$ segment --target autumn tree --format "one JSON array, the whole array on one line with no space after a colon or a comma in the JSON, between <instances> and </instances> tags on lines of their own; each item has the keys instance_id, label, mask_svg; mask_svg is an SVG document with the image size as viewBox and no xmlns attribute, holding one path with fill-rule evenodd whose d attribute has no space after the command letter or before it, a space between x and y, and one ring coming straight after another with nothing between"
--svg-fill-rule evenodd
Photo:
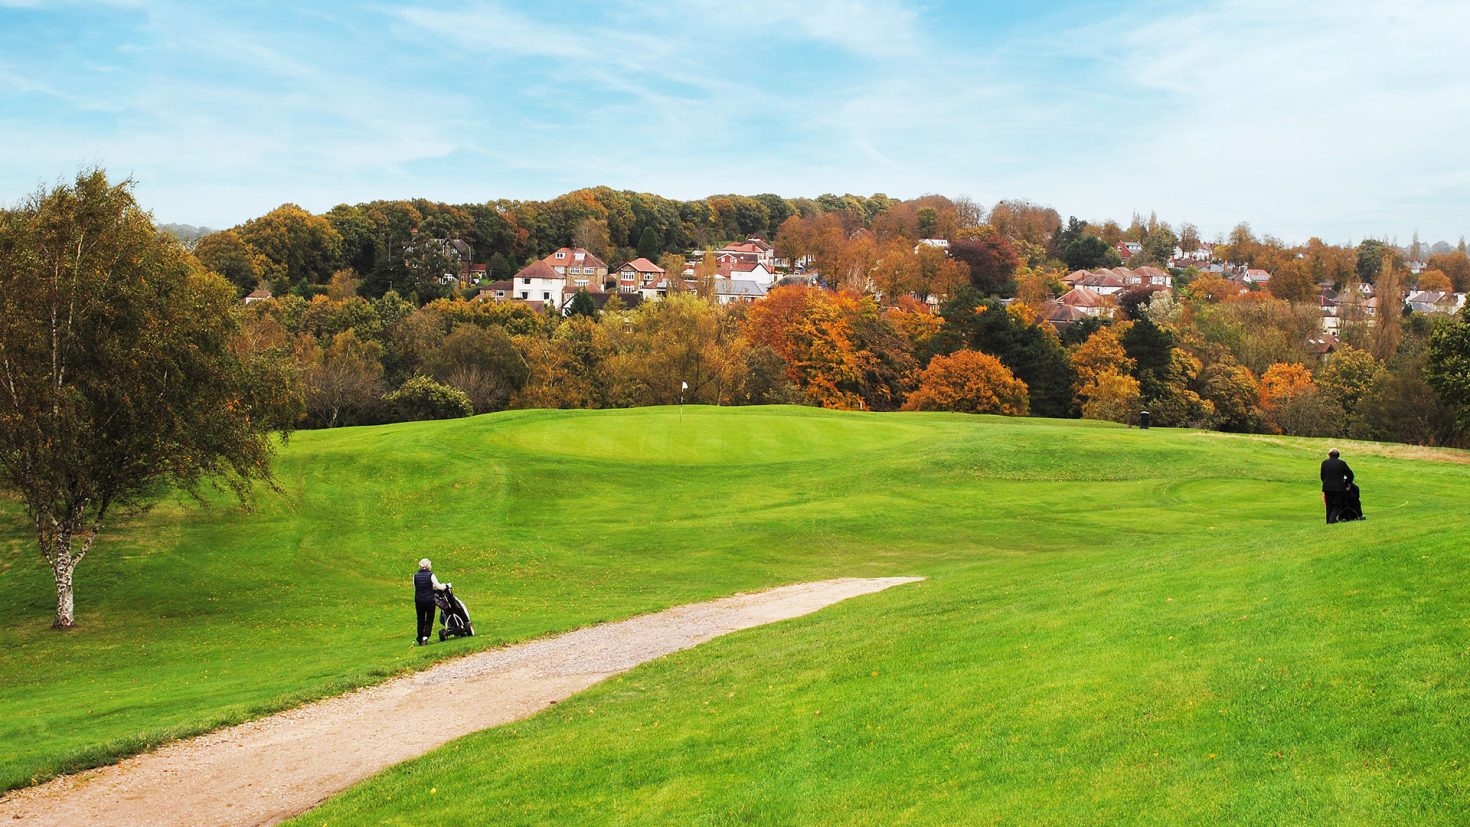
<instances>
[{"instance_id":1,"label":"autumn tree","mask_svg":"<svg viewBox=\"0 0 1470 827\"><path fill-rule=\"evenodd\" d=\"M1427 259L1427 269L1441 271L1449 278L1454 290L1462 292L1470 290L1470 258L1463 250L1434 254Z\"/></svg>"},{"instance_id":2,"label":"autumn tree","mask_svg":"<svg viewBox=\"0 0 1470 827\"><path fill-rule=\"evenodd\" d=\"M953 241L950 246L950 255L968 266L970 284L982 293L992 295L1002 293L1008 289L1015 271L1020 261L1010 241L1002 236L993 235L978 239Z\"/></svg>"},{"instance_id":3,"label":"autumn tree","mask_svg":"<svg viewBox=\"0 0 1470 827\"><path fill-rule=\"evenodd\" d=\"M355 330L349 329L333 336L328 347L314 349L306 378L306 400L308 416L313 424L329 428L344 424L359 424L371 421L383 392L382 347L376 342L359 338Z\"/></svg>"},{"instance_id":4,"label":"autumn tree","mask_svg":"<svg viewBox=\"0 0 1470 827\"><path fill-rule=\"evenodd\" d=\"M1338 347L1318 374L1316 380L1319 387L1334 398L1347 414L1354 414L1359 400L1367 393L1382 366L1371 354L1344 344Z\"/></svg>"},{"instance_id":5,"label":"autumn tree","mask_svg":"<svg viewBox=\"0 0 1470 827\"><path fill-rule=\"evenodd\" d=\"M1129 357L1119 338L1119 325L1099 328L1071 353L1071 359L1079 385L1091 383L1101 374L1109 372L1131 375L1136 366L1136 361ZM1122 325L1121 329L1126 330L1128 325Z\"/></svg>"},{"instance_id":6,"label":"autumn tree","mask_svg":"<svg viewBox=\"0 0 1470 827\"><path fill-rule=\"evenodd\" d=\"M1190 282L1184 293L1188 298L1197 303L1220 303L1240 295L1243 288L1239 283L1228 280L1218 275L1211 273L1199 277Z\"/></svg>"},{"instance_id":7,"label":"autumn tree","mask_svg":"<svg viewBox=\"0 0 1470 827\"><path fill-rule=\"evenodd\" d=\"M1404 297L1403 283L1406 272L1395 256L1385 255L1375 284L1375 294L1378 300L1378 308L1371 326L1370 349L1374 356L1381 361L1387 361L1397 353L1401 338L1400 321L1403 315Z\"/></svg>"},{"instance_id":8,"label":"autumn tree","mask_svg":"<svg viewBox=\"0 0 1470 827\"><path fill-rule=\"evenodd\" d=\"M1086 419L1125 423L1133 421L1141 407L1140 382L1127 374L1109 370L1093 376L1080 386L1078 393L1081 403L1082 417Z\"/></svg>"},{"instance_id":9,"label":"autumn tree","mask_svg":"<svg viewBox=\"0 0 1470 827\"><path fill-rule=\"evenodd\" d=\"M902 409L912 411L952 411L956 412L1024 416L1030 410L1026 384L1016 378L1000 361L991 355L969 350L961 350L952 354L934 357L923 371L917 389L910 394Z\"/></svg>"},{"instance_id":10,"label":"autumn tree","mask_svg":"<svg viewBox=\"0 0 1470 827\"><path fill-rule=\"evenodd\" d=\"M1043 246L1048 245L1052 237L1061 224L1061 219L1056 210L1021 199L1009 199L998 202L990 211L988 222L1001 237Z\"/></svg>"},{"instance_id":11,"label":"autumn tree","mask_svg":"<svg viewBox=\"0 0 1470 827\"><path fill-rule=\"evenodd\" d=\"M746 337L755 345L767 345L786 362L788 377L811 403L830 408L849 409L864 407L882 410L896 408L901 404L907 375L914 369L913 356L903 347L904 339L885 321L872 299L849 292L838 293L795 285L776 288L749 309L745 325Z\"/></svg>"},{"instance_id":12,"label":"autumn tree","mask_svg":"<svg viewBox=\"0 0 1470 827\"><path fill-rule=\"evenodd\" d=\"M1270 409L1286 399L1305 392L1317 390L1311 373L1304 365L1297 363L1277 363L1272 365L1262 374L1260 382L1260 404L1264 408Z\"/></svg>"},{"instance_id":13,"label":"autumn tree","mask_svg":"<svg viewBox=\"0 0 1470 827\"><path fill-rule=\"evenodd\" d=\"M1260 406L1271 429L1279 433L1303 436L1328 436L1344 432L1346 424L1346 413L1330 396L1321 392L1307 369L1302 364L1274 364L1263 373L1260 384Z\"/></svg>"},{"instance_id":14,"label":"autumn tree","mask_svg":"<svg viewBox=\"0 0 1470 827\"><path fill-rule=\"evenodd\" d=\"M102 171L86 171L69 184L37 193L12 210L0 211L0 468L0 484L19 497L53 576L57 599L54 627L65 630L75 624L73 574L78 564L94 549L108 517L121 508L145 506L164 489L179 488L197 495L203 485L218 484L245 501L255 480L271 480L272 430L289 430L291 405L276 405L281 391L253 381L278 382L275 372L258 370L231 346L237 331L235 287L207 271L172 238L161 234L133 198L131 181L111 185Z\"/></svg>"},{"instance_id":15,"label":"autumn tree","mask_svg":"<svg viewBox=\"0 0 1470 827\"><path fill-rule=\"evenodd\" d=\"M606 259L609 255L610 239L608 221L599 218L587 217L576 223L570 241L572 246L585 249L592 254L602 259Z\"/></svg>"},{"instance_id":16,"label":"autumn tree","mask_svg":"<svg viewBox=\"0 0 1470 827\"><path fill-rule=\"evenodd\" d=\"M1267 286L1271 294L1282 300L1298 302L1312 302L1316 300L1319 293L1315 277L1306 261L1301 259L1293 259L1275 270Z\"/></svg>"},{"instance_id":17,"label":"autumn tree","mask_svg":"<svg viewBox=\"0 0 1470 827\"><path fill-rule=\"evenodd\" d=\"M1198 228L1192 223L1186 222L1181 225L1178 244L1181 250L1186 253L1192 253L1201 248L1201 240L1198 232Z\"/></svg>"},{"instance_id":18,"label":"autumn tree","mask_svg":"<svg viewBox=\"0 0 1470 827\"><path fill-rule=\"evenodd\" d=\"M734 308L715 304L687 295L676 295L658 303L646 303L630 311L607 315L601 320L611 350L604 363L610 404L618 407L674 404L682 398L692 404L731 404L748 399L746 383L748 369L746 340L740 335L740 322ZM761 397L765 391L756 389L755 396Z\"/></svg>"},{"instance_id":19,"label":"autumn tree","mask_svg":"<svg viewBox=\"0 0 1470 827\"><path fill-rule=\"evenodd\" d=\"M1423 291L1453 292L1454 288L1453 283L1445 272L1440 270L1430 269L1421 273L1416 282L1416 289Z\"/></svg>"},{"instance_id":20,"label":"autumn tree","mask_svg":"<svg viewBox=\"0 0 1470 827\"><path fill-rule=\"evenodd\" d=\"M935 345L944 353L968 349L993 354L1028 386L1032 414L1037 416L1066 417L1073 414L1075 374L1052 328L1045 322L1028 322L1010 313L999 302L983 298L973 287L964 287L940 307L944 323Z\"/></svg>"},{"instance_id":21,"label":"autumn tree","mask_svg":"<svg viewBox=\"0 0 1470 827\"><path fill-rule=\"evenodd\" d=\"M1213 428L1228 432L1254 432L1262 428L1262 418L1259 406L1260 388L1256 377L1249 368L1242 365L1227 354L1221 354L1203 366L1198 379L1199 395L1213 406L1214 412L1209 424Z\"/></svg>"},{"instance_id":22,"label":"autumn tree","mask_svg":"<svg viewBox=\"0 0 1470 827\"><path fill-rule=\"evenodd\" d=\"M258 256L234 230L224 230L203 236L195 245L193 254L208 269L226 278L242 293L251 291L257 288L261 275L257 260Z\"/></svg>"},{"instance_id":23,"label":"autumn tree","mask_svg":"<svg viewBox=\"0 0 1470 827\"><path fill-rule=\"evenodd\" d=\"M513 396L529 378L529 368L507 333L500 326L484 326L461 322L424 361L424 368L429 376L464 393L471 403L476 414L504 410Z\"/></svg>"},{"instance_id":24,"label":"autumn tree","mask_svg":"<svg viewBox=\"0 0 1470 827\"><path fill-rule=\"evenodd\" d=\"M341 260L342 237L327 219L312 214L294 204L285 204L260 217L246 222L237 229L238 236L263 258L262 276L271 282L277 293L285 293L294 283L317 284L325 282L338 267Z\"/></svg>"}]
</instances>

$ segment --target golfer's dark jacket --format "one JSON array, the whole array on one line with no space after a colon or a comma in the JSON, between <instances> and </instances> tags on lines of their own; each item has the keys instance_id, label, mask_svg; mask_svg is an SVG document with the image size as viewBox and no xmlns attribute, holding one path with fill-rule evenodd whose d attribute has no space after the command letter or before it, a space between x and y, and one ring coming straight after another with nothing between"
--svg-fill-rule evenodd
<instances>
[{"instance_id":1,"label":"golfer's dark jacket","mask_svg":"<svg viewBox=\"0 0 1470 827\"><path fill-rule=\"evenodd\" d=\"M415 592L415 601L419 604L434 604L433 574L428 570L418 570L413 577L413 581Z\"/></svg>"},{"instance_id":2,"label":"golfer's dark jacket","mask_svg":"<svg viewBox=\"0 0 1470 827\"><path fill-rule=\"evenodd\" d=\"M1320 472L1323 492L1343 492L1348 490L1348 485L1353 481L1354 475L1347 463L1339 458L1329 458L1322 463Z\"/></svg>"}]
</instances>

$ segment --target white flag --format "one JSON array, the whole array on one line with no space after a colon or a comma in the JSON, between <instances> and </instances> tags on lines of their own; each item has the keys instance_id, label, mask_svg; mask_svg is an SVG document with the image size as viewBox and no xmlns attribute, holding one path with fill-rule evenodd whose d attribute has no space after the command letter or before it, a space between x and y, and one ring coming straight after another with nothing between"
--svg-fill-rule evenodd
<instances>
[{"instance_id":1,"label":"white flag","mask_svg":"<svg viewBox=\"0 0 1470 827\"><path fill-rule=\"evenodd\" d=\"M688 386L687 381L681 381L681 389L683 390L687 390Z\"/></svg>"}]
</instances>

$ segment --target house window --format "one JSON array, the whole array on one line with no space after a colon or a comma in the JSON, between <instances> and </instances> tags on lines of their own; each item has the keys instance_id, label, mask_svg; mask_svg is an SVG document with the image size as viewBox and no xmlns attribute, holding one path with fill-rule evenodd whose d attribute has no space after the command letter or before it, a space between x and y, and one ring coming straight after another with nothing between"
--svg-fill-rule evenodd
<instances>
[{"instance_id":1,"label":"house window","mask_svg":"<svg viewBox=\"0 0 1470 827\"><path fill-rule=\"evenodd\" d=\"M554 255L558 259L564 259L567 255L563 252L559 251Z\"/></svg>"},{"instance_id":2,"label":"house window","mask_svg":"<svg viewBox=\"0 0 1470 827\"><path fill-rule=\"evenodd\" d=\"M524 285L528 285L532 282L530 278L523 278L522 282L523 282Z\"/></svg>"},{"instance_id":3,"label":"house window","mask_svg":"<svg viewBox=\"0 0 1470 827\"><path fill-rule=\"evenodd\" d=\"M550 293L548 292L543 292L543 301L549 301L550 299Z\"/></svg>"},{"instance_id":4,"label":"house window","mask_svg":"<svg viewBox=\"0 0 1470 827\"><path fill-rule=\"evenodd\" d=\"M521 291L520 296L521 300L528 300L528 291Z\"/></svg>"},{"instance_id":5,"label":"house window","mask_svg":"<svg viewBox=\"0 0 1470 827\"><path fill-rule=\"evenodd\" d=\"M579 274L582 272L580 268L576 267L573 267L568 270L572 274Z\"/></svg>"},{"instance_id":6,"label":"house window","mask_svg":"<svg viewBox=\"0 0 1470 827\"><path fill-rule=\"evenodd\" d=\"M586 287L589 285L589 281L586 279L576 279L575 283L577 287Z\"/></svg>"}]
</instances>

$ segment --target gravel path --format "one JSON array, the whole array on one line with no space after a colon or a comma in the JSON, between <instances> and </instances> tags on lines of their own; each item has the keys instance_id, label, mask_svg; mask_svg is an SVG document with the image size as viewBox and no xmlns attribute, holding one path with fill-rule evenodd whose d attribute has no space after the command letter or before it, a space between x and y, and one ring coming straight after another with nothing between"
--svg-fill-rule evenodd
<instances>
[{"instance_id":1,"label":"gravel path","mask_svg":"<svg viewBox=\"0 0 1470 827\"><path fill-rule=\"evenodd\" d=\"M469 733L521 719L621 671L728 633L807 614L837 602L923 578L847 578L787 586L690 605L497 650L473 654L389 682L170 745L110 766L62 778L0 798L0 824L214 825L219 824L272 824L301 812L362 779Z\"/></svg>"}]
</instances>

